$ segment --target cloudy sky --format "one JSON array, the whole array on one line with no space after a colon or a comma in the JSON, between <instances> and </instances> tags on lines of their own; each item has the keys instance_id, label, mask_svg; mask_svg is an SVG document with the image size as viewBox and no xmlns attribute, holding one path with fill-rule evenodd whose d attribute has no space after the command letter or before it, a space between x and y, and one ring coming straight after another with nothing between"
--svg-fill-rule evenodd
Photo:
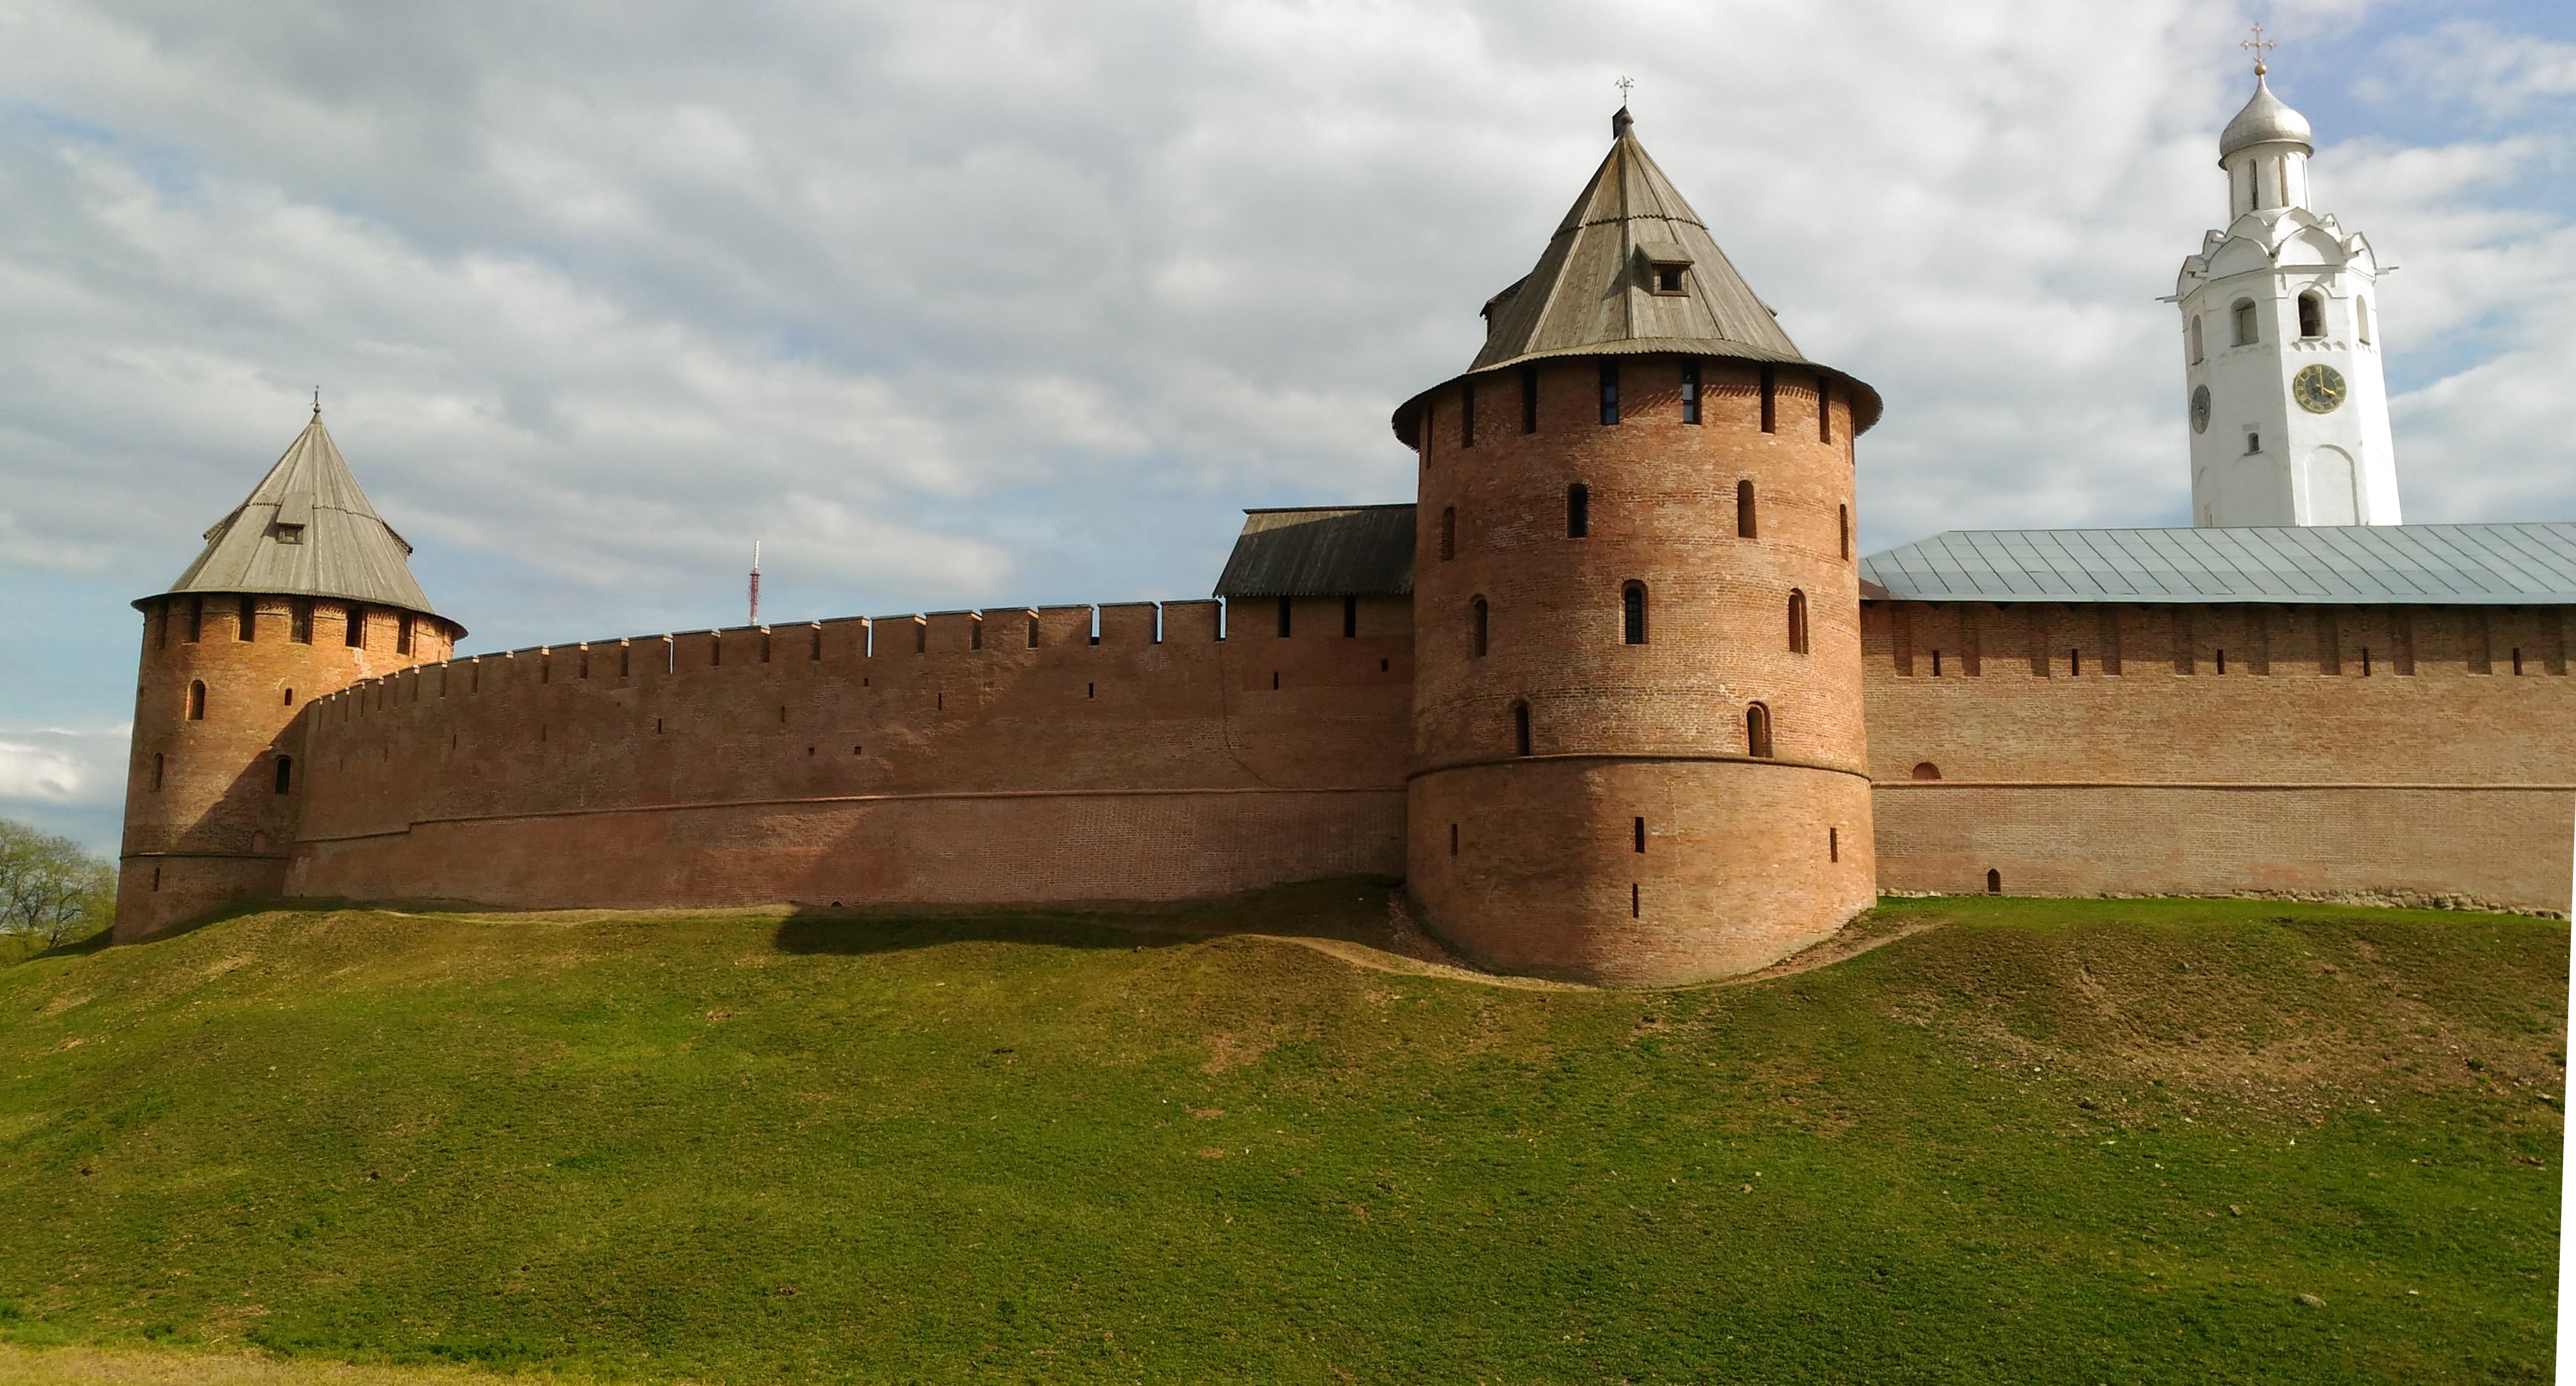
<instances>
[{"instance_id":1,"label":"cloudy sky","mask_svg":"<svg viewBox=\"0 0 2576 1386\"><path fill-rule=\"evenodd\" d=\"M2381 300L2410 520L2576 519L2576 180L2576 16L2554 4L1710 0L1471 4L1400 0L1037 0L205 4L11 0L0 8L0 777L0 810L113 850L139 619L125 603L164 587L298 430L317 383L337 439L473 651L739 622L750 545L763 541L769 617L1205 595L1245 505L1410 499L1411 461L1386 432L1391 406L1470 359L1483 299L1524 272L1605 148L1617 77L1633 77L1640 134L1805 351L1877 384L1888 414L1861 446L1863 539L1876 548L1945 528L2184 523L2185 439L2172 277L2225 207L2213 141L2248 89L2244 25L2271 28L2275 86L2317 125L2316 199L2400 266Z\"/></svg>"}]
</instances>

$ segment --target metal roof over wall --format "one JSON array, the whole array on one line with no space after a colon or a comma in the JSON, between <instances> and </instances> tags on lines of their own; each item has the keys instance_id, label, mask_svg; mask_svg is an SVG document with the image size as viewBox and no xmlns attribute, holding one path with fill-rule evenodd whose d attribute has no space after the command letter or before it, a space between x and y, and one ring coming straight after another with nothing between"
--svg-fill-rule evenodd
<instances>
[{"instance_id":1,"label":"metal roof over wall","mask_svg":"<svg viewBox=\"0 0 2576 1386\"><path fill-rule=\"evenodd\" d=\"M374 511L316 411L312 420L243 503L205 532L206 546L169 592L308 595L349 599L436 614L406 565L412 548Z\"/></svg>"},{"instance_id":2,"label":"metal roof over wall","mask_svg":"<svg viewBox=\"0 0 2576 1386\"><path fill-rule=\"evenodd\" d=\"M1863 558L1860 570L1866 597L1932 601L2352 604L2576 604L2576 523L1983 531L1951 531Z\"/></svg>"},{"instance_id":3,"label":"metal roof over wall","mask_svg":"<svg viewBox=\"0 0 2576 1386\"><path fill-rule=\"evenodd\" d=\"M1347 596L1411 595L1415 538L1415 505L1388 505L1247 510L1244 527L1214 590L1218 597Z\"/></svg>"}]
</instances>

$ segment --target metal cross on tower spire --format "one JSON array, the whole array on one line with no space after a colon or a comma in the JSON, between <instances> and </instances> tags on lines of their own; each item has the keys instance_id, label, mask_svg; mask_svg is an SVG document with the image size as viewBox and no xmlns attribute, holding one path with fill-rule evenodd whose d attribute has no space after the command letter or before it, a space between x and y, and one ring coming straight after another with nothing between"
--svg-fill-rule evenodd
<instances>
[{"instance_id":1,"label":"metal cross on tower spire","mask_svg":"<svg viewBox=\"0 0 2576 1386\"><path fill-rule=\"evenodd\" d=\"M2240 43L2240 48L2252 51L2255 56L2255 74L2260 77L2266 74L2268 70L2264 54L2278 45L2263 38L2263 27L2258 23L2252 26L2252 39Z\"/></svg>"},{"instance_id":2,"label":"metal cross on tower spire","mask_svg":"<svg viewBox=\"0 0 2576 1386\"><path fill-rule=\"evenodd\" d=\"M1623 107L1627 104L1630 92L1634 85L1633 80L1623 75L1614 84L1621 91Z\"/></svg>"}]
</instances>

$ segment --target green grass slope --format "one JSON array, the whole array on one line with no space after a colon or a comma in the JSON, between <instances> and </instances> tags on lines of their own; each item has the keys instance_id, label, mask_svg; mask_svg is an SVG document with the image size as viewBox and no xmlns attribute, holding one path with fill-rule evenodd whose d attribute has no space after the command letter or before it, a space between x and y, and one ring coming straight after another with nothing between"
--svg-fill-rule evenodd
<instances>
[{"instance_id":1,"label":"green grass slope","mask_svg":"<svg viewBox=\"0 0 2576 1386\"><path fill-rule=\"evenodd\" d=\"M1512 987L1362 968L1295 943L1219 932L1382 909L1348 886L1154 917L502 919L351 911L253 914L157 943L39 959L0 971L0 1333L17 1340L252 1345L303 1356L736 1381L2544 1381L2551 1365L2568 928L2522 918L2218 902L1894 901L1865 927L1937 926L1830 967L1746 985L1644 994Z\"/></svg>"}]
</instances>

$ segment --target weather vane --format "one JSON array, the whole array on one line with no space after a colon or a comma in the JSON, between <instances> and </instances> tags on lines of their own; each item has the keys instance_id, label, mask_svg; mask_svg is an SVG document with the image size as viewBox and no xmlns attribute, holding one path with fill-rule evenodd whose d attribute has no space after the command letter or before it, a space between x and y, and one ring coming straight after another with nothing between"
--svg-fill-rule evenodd
<instances>
[{"instance_id":1,"label":"weather vane","mask_svg":"<svg viewBox=\"0 0 2576 1386\"><path fill-rule=\"evenodd\" d=\"M1630 92L1634 84L1631 79L1623 75L1615 84L1621 91L1623 107L1627 104Z\"/></svg>"},{"instance_id":2,"label":"weather vane","mask_svg":"<svg viewBox=\"0 0 2576 1386\"><path fill-rule=\"evenodd\" d=\"M314 387L312 409L313 415L318 420L320 413L320 390L318 385Z\"/></svg>"},{"instance_id":3,"label":"weather vane","mask_svg":"<svg viewBox=\"0 0 2576 1386\"><path fill-rule=\"evenodd\" d=\"M2266 51L2275 48L2276 44L2263 38L2263 27L2258 23L2252 26L2253 37L2249 40L2240 43L2240 48L2252 51L2255 56L2255 74L2259 77L2265 75L2268 70L2264 55Z\"/></svg>"}]
</instances>

